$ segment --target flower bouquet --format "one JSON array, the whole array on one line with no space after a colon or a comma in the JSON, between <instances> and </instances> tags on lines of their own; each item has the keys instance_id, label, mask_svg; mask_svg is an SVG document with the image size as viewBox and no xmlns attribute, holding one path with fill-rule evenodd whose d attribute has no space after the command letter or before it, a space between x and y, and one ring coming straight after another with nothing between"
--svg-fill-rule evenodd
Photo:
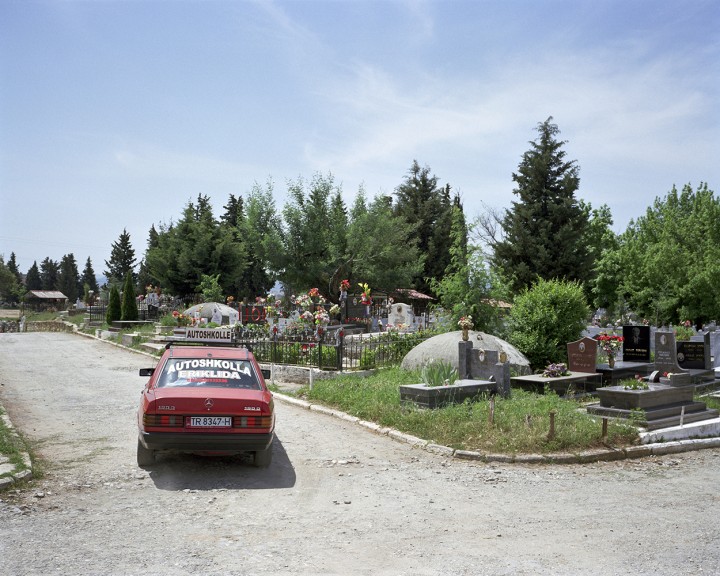
<instances>
[{"instance_id":1,"label":"flower bouquet","mask_svg":"<svg viewBox=\"0 0 720 576\"><path fill-rule=\"evenodd\" d=\"M361 303L367 306L372 305L371 289L367 283L361 283L357 285L359 285L362 290L361 297Z\"/></svg>"},{"instance_id":2,"label":"flower bouquet","mask_svg":"<svg viewBox=\"0 0 720 576\"><path fill-rule=\"evenodd\" d=\"M571 375L567 368L566 364L562 363L550 363L544 370L542 374L543 377L553 378Z\"/></svg>"},{"instance_id":3,"label":"flower bouquet","mask_svg":"<svg viewBox=\"0 0 720 576\"><path fill-rule=\"evenodd\" d=\"M602 331L597 337L600 346L607 356L609 366L612 368L615 362L615 357L618 351L622 348L624 337L614 334L610 334Z\"/></svg>"},{"instance_id":4,"label":"flower bouquet","mask_svg":"<svg viewBox=\"0 0 720 576\"><path fill-rule=\"evenodd\" d=\"M459 319L458 324L462 331L462 340L467 341L469 337L469 330L473 328L474 324L470 315L466 316L463 316Z\"/></svg>"}]
</instances>

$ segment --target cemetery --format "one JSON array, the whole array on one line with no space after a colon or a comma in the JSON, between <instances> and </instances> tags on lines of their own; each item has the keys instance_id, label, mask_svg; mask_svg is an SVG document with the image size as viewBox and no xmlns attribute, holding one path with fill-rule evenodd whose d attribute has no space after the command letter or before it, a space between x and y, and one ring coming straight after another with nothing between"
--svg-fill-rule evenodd
<instances>
[{"instance_id":1,"label":"cemetery","mask_svg":"<svg viewBox=\"0 0 720 576\"><path fill-rule=\"evenodd\" d=\"M628 423L654 439L720 435L719 411L708 407L697 395L716 391L720 366L720 332L711 327L677 342L674 330L631 324L605 327L588 326L580 339L566 343L566 361L533 370L529 361L514 345L493 335L473 330L472 319L463 317L455 330L435 330L442 318L408 298L406 302L394 299L400 295L374 294L341 294L339 305L327 302L315 288L290 300L271 295L248 302L202 302L187 307L167 297L159 298L156 312L140 299L138 319L107 322L107 305L82 306L84 329L98 337L156 354L171 340L190 338L249 346L261 363L272 368L273 380L311 391L315 383L346 374L371 374L374 370L397 366L403 371L421 375L416 382L401 383L396 388L400 406L410 409L434 411L450 406L471 405L493 412L495 400L510 399L516 394L552 395L575 400L585 413L605 428L608 420ZM527 421L540 422L536 414Z\"/></svg>"}]
</instances>

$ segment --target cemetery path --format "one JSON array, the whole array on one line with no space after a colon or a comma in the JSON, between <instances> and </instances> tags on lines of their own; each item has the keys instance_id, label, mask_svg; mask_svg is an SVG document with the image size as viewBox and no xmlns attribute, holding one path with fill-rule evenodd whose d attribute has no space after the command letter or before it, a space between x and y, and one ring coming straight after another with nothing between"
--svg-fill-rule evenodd
<instances>
[{"instance_id":1,"label":"cemetery path","mask_svg":"<svg viewBox=\"0 0 720 576\"><path fill-rule=\"evenodd\" d=\"M277 446L269 469L256 469L244 458L162 457L149 473L135 466L135 412L143 382L136 370L154 364L151 359L93 340L65 333L0 334L0 399L16 427L32 443L43 464L44 476L19 489L0 494L0 574L138 575L327 574L387 575L482 574L614 575L703 574L720 573L719 527L720 449L644 459L576 465L506 465L454 460L418 450L344 421L278 402Z\"/></svg>"}]
</instances>

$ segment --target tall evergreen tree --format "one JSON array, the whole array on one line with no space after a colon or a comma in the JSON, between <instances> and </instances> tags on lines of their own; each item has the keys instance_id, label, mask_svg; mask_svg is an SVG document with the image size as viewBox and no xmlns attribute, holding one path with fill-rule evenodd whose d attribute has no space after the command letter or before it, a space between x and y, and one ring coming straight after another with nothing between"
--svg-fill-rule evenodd
<instances>
[{"instance_id":1,"label":"tall evergreen tree","mask_svg":"<svg viewBox=\"0 0 720 576\"><path fill-rule=\"evenodd\" d=\"M91 259L89 256L86 261L85 265L80 281L83 287L87 284L88 290L92 290L94 294L98 293L99 289L96 276L93 268Z\"/></svg>"},{"instance_id":2,"label":"tall evergreen tree","mask_svg":"<svg viewBox=\"0 0 720 576\"><path fill-rule=\"evenodd\" d=\"M441 231L436 227L440 220L445 226L449 225L450 202L444 202L444 191L438 189L436 176L431 175L429 166L422 167L414 160L405 181L395 189L396 201L394 210L396 215L403 217L412 227L411 236L416 240L418 249L424 258L424 267L413 279L414 287L423 292L432 292L429 279L435 275L441 274L450 261L449 252L449 243L445 241L438 241L438 235L443 234L447 237L449 227ZM449 187L447 191L449 197Z\"/></svg>"},{"instance_id":3,"label":"tall evergreen tree","mask_svg":"<svg viewBox=\"0 0 720 576\"><path fill-rule=\"evenodd\" d=\"M59 268L57 287L68 299L68 302L72 303L76 301L78 297L82 294L82 287L76 262L73 254L71 253L64 256L61 260Z\"/></svg>"},{"instance_id":4,"label":"tall evergreen tree","mask_svg":"<svg viewBox=\"0 0 720 576\"><path fill-rule=\"evenodd\" d=\"M106 322L110 327L113 322L121 319L121 301L119 292L116 284L113 283L110 289L108 305L106 312Z\"/></svg>"},{"instance_id":5,"label":"tall evergreen tree","mask_svg":"<svg viewBox=\"0 0 720 576\"><path fill-rule=\"evenodd\" d=\"M11 252L10 258L8 259L7 266L8 270L14 275L18 283L22 285L23 278L16 261L16 256L14 252Z\"/></svg>"},{"instance_id":6,"label":"tall evergreen tree","mask_svg":"<svg viewBox=\"0 0 720 576\"><path fill-rule=\"evenodd\" d=\"M41 289L44 290L58 290L58 284L59 264L48 257L46 257L41 263L40 267Z\"/></svg>"},{"instance_id":7,"label":"tall evergreen tree","mask_svg":"<svg viewBox=\"0 0 720 576\"><path fill-rule=\"evenodd\" d=\"M143 293L146 287L150 285L155 286L161 283L158 279L153 277L148 268L145 257L140 263L137 278L137 286L139 291ZM159 235L153 224L148 232L148 242L146 252L158 246L159 244Z\"/></svg>"},{"instance_id":8,"label":"tall evergreen tree","mask_svg":"<svg viewBox=\"0 0 720 576\"><path fill-rule=\"evenodd\" d=\"M132 272L127 272L125 280L123 290L121 305L121 320L126 321L133 321L138 320L139 315L138 310L135 291L135 285L133 279Z\"/></svg>"},{"instance_id":9,"label":"tall evergreen tree","mask_svg":"<svg viewBox=\"0 0 720 576\"><path fill-rule=\"evenodd\" d=\"M512 192L520 198L512 203L512 209L506 211L503 221L504 239L494 245L493 263L509 281L515 295L539 278L586 282L592 272L587 248L584 243L588 222L588 216L575 197L579 184L579 168L575 162L565 160L566 153L562 148L565 142L558 140L559 130L550 117L538 126L539 139L530 142L532 148L525 153L517 171L512 177L517 186Z\"/></svg>"},{"instance_id":10,"label":"tall evergreen tree","mask_svg":"<svg viewBox=\"0 0 720 576\"><path fill-rule=\"evenodd\" d=\"M38 266L35 260L32 265L28 270L25 281L25 285L28 290L42 290L42 281Z\"/></svg>"},{"instance_id":11,"label":"tall evergreen tree","mask_svg":"<svg viewBox=\"0 0 720 576\"><path fill-rule=\"evenodd\" d=\"M110 259L105 261L106 269L104 273L110 282L114 281L119 282L123 281L128 272L132 272L135 279L135 273L133 272L136 262L135 252L132 246L130 235L124 228L117 241L112 244L112 247Z\"/></svg>"},{"instance_id":12,"label":"tall evergreen tree","mask_svg":"<svg viewBox=\"0 0 720 576\"><path fill-rule=\"evenodd\" d=\"M157 246L151 248L147 251L145 259L149 273L165 290L182 296L192 294L196 292L204 275L213 276L219 275L220 283L224 292L229 295L237 293L238 284L247 263L244 244L238 242L233 233L228 227L219 225L213 215L208 196L199 195L196 203L188 202L178 223L167 227L161 227L157 240Z\"/></svg>"},{"instance_id":13,"label":"tall evergreen tree","mask_svg":"<svg viewBox=\"0 0 720 576\"><path fill-rule=\"evenodd\" d=\"M238 227L244 216L244 202L242 196L237 196L230 194L227 204L222 207L226 210L221 217L221 222L233 228Z\"/></svg>"}]
</instances>

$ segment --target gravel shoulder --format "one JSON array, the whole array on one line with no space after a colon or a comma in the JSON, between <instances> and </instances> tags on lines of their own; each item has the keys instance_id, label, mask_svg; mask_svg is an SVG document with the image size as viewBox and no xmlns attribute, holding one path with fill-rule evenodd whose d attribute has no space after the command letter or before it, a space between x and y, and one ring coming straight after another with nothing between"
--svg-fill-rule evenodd
<instances>
[{"instance_id":1,"label":"gravel shoulder","mask_svg":"<svg viewBox=\"0 0 720 576\"><path fill-rule=\"evenodd\" d=\"M0 495L0 574L154 575L327 574L397 575L464 574L720 574L719 518L720 448L657 457L573 465L536 465L489 463L451 459L373 433L352 423L278 401L277 441L271 468L255 469L246 457L208 458L189 455L163 456L150 472L135 465L135 413L144 381L136 371L153 364L153 359L77 335L57 333L0 334L0 399L16 427L31 443L45 470L42 478Z\"/></svg>"}]
</instances>

